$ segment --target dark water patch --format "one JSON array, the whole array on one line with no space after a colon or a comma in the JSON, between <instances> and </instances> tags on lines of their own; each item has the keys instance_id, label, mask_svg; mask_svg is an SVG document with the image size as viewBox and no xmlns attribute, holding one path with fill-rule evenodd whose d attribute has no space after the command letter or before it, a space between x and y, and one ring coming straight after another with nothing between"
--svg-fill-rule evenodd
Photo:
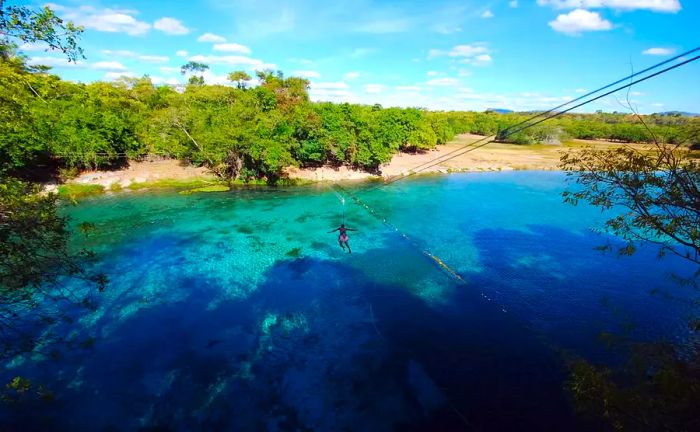
<instances>
[{"instance_id":1,"label":"dark water patch","mask_svg":"<svg viewBox=\"0 0 700 432\"><path fill-rule=\"evenodd\" d=\"M688 337L688 332L676 321L668 318L689 314L691 306L688 302L666 301L662 296L652 297L648 291L654 287L667 287L673 275L692 276L692 265L673 256L659 261L656 246L641 247L632 257L599 253L595 248L613 239L589 232L577 233L549 226L531 226L529 231L490 229L479 231L474 237L474 242L479 250L482 271L466 275L473 283L487 288L489 295L562 346L601 360L610 360L610 353L599 341L600 332L616 334L638 340L653 340L674 334L678 337ZM678 284L675 289L679 297L688 298L692 296L691 290ZM649 274L647 268L656 268L656 272Z\"/></svg>"},{"instance_id":2,"label":"dark water patch","mask_svg":"<svg viewBox=\"0 0 700 432\"><path fill-rule=\"evenodd\" d=\"M96 324L95 332L107 334L89 351L43 376L64 403L43 411L58 429L91 430L104 428L135 429L142 425L183 430L260 430L272 426L317 430L387 430L404 427L414 430L464 430L464 416L473 427L492 430L515 428L554 430L573 420L561 393L555 357L534 338L472 292L463 290L452 308L436 309L401 287L377 283L347 264L315 259L305 258L278 262L266 274L265 279L248 299L223 301L211 306L219 289L206 280L182 278L173 289L190 290L187 299L139 310L120 321L112 331L101 325L114 324L115 316ZM37 426L33 412L20 409L3 415L10 425Z\"/></svg>"},{"instance_id":3,"label":"dark water patch","mask_svg":"<svg viewBox=\"0 0 700 432\"><path fill-rule=\"evenodd\" d=\"M292 258L299 258L301 255L302 247L295 247L286 252L286 254L285 255Z\"/></svg>"},{"instance_id":4,"label":"dark water patch","mask_svg":"<svg viewBox=\"0 0 700 432\"><path fill-rule=\"evenodd\" d=\"M236 228L236 231L243 234L252 234L256 232L256 231L253 226L249 225L245 225L241 226L237 226Z\"/></svg>"},{"instance_id":5,"label":"dark water patch","mask_svg":"<svg viewBox=\"0 0 700 432\"><path fill-rule=\"evenodd\" d=\"M318 217L318 213L304 213L293 220L297 223L303 223L311 219Z\"/></svg>"}]
</instances>

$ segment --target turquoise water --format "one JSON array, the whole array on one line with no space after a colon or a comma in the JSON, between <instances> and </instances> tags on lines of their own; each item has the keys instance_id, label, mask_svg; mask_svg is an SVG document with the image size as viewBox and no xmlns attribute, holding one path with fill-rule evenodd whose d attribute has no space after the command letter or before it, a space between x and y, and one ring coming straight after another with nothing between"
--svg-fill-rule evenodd
<instances>
[{"instance_id":1,"label":"turquoise water","mask_svg":"<svg viewBox=\"0 0 700 432\"><path fill-rule=\"evenodd\" d=\"M692 292L673 281L673 276L689 276L695 269L679 258L658 259L655 247L644 247L631 258L597 252L594 247L616 240L592 232L606 217L594 208L561 204L565 178L561 173L516 172L450 175L407 181L367 192L360 185L349 189L413 239L410 243L349 200L345 206L346 224L359 231L350 233L351 255L340 249L331 231L343 221L342 197L327 186L245 190L210 194L144 193L100 197L66 209L74 224L86 221L96 224L96 233L86 240L78 236L75 246L87 246L98 252L99 266L112 280L93 314L81 316L68 330L82 337L95 337L94 347L73 350L58 358L16 359L5 366L3 378L23 374L47 385L57 397L50 405L16 407L2 413L3 422L23 429L88 430L271 430L584 430L594 427L575 415L563 390L563 353L581 354L598 361L618 361L597 340L601 331L624 333L635 339L684 341L689 336L687 326ZM422 255L416 245L437 255L467 282L459 284Z\"/></svg>"}]
</instances>

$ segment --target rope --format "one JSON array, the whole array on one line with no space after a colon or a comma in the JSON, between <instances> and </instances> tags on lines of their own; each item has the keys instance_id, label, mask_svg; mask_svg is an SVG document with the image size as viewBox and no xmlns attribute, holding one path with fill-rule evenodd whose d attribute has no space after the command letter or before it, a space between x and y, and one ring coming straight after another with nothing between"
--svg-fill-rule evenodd
<instances>
[{"instance_id":1,"label":"rope","mask_svg":"<svg viewBox=\"0 0 700 432\"><path fill-rule=\"evenodd\" d=\"M466 280L462 277L439 257L427 249L422 247L414 240L385 218L380 215L372 208L358 197L347 190L338 184L334 184L332 187L343 192L352 199L354 203L362 207L370 214L401 237L424 256L432 264L460 285L467 285ZM481 291L480 296L489 302L494 301L488 296ZM502 312L506 313L508 311L505 308L501 307Z\"/></svg>"},{"instance_id":2,"label":"rope","mask_svg":"<svg viewBox=\"0 0 700 432\"><path fill-rule=\"evenodd\" d=\"M612 83L606 85L553 108L544 112L540 113L507 128L501 132L505 132L512 128L520 126L536 118L547 115L573 103L577 102L611 87L655 69L659 67L689 55L700 50L700 46L656 64L635 73L633 73Z\"/></svg>"},{"instance_id":3,"label":"rope","mask_svg":"<svg viewBox=\"0 0 700 432\"><path fill-rule=\"evenodd\" d=\"M498 136L488 136L480 139L472 143L462 146L448 153L435 158L419 165L410 170L407 174L400 174L391 178L378 186L362 191L366 192L387 186L397 181L403 180L427 169L494 142L497 138L501 140L546 121L560 116L575 109L588 104L619 91L630 87L700 59L699 55L666 68L647 76L638 79L561 111L554 111L560 108L580 100L585 96L580 97L552 109L536 116L512 126L500 132ZM637 73L631 75L627 78L633 77L656 68L686 54L665 61ZM588 94L590 95L611 87L627 79L625 78L608 85ZM527 124L519 128L512 129L544 114L551 114L533 123ZM700 50L700 46L688 52L691 53Z\"/></svg>"}]
</instances>

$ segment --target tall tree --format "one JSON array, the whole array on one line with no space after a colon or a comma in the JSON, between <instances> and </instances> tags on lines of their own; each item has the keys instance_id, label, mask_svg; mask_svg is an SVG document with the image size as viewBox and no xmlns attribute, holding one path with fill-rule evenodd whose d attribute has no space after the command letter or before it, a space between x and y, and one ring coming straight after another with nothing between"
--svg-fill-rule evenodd
<instances>
[{"instance_id":1,"label":"tall tree","mask_svg":"<svg viewBox=\"0 0 700 432\"><path fill-rule=\"evenodd\" d=\"M228 80L236 84L237 89L243 89L247 88L249 81L252 79L250 75L244 71L234 71L228 74Z\"/></svg>"},{"instance_id":2,"label":"tall tree","mask_svg":"<svg viewBox=\"0 0 700 432\"><path fill-rule=\"evenodd\" d=\"M189 61L189 62L182 66L181 67L181 75L190 75L188 82L193 85L204 85L204 79L203 75L195 75L198 73L200 74L204 72L209 69L209 65L202 63L193 61Z\"/></svg>"},{"instance_id":3,"label":"tall tree","mask_svg":"<svg viewBox=\"0 0 700 432\"><path fill-rule=\"evenodd\" d=\"M0 113L2 136L0 143L0 154L3 164L0 168L0 357L28 352L62 335L53 335L45 328L71 313L71 306L91 306L89 290L80 295L62 290L60 282L63 277L83 277L103 289L107 279L101 274L88 274L85 260L91 258L88 252L73 253L68 246L69 233L66 227L66 220L58 215L56 195L40 195L38 187L11 177L13 169L20 168L25 161L21 153L45 150L40 144L43 139L41 122L51 104L45 97L48 88L56 84L56 80L44 74L30 74L22 60L14 56L12 45L15 40L27 42L44 42L50 47L64 52L71 62L83 55L76 42L80 29L70 23L64 24L48 7L37 13L26 7L6 6L0 1L0 49L3 54L0 59L1 102Z\"/></svg>"}]
</instances>

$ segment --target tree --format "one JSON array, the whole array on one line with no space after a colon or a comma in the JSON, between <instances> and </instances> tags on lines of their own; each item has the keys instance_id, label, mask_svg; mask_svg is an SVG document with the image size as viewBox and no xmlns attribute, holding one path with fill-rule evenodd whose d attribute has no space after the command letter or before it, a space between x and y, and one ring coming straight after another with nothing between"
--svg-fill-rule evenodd
<instances>
[{"instance_id":1,"label":"tree","mask_svg":"<svg viewBox=\"0 0 700 432\"><path fill-rule=\"evenodd\" d=\"M39 187L12 177L13 171L33 162L36 155L47 151L43 142L52 137L45 134L41 122L52 109L47 97L55 87L62 87L57 79L42 73L30 73L21 58L16 57L11 46L12 39L28 42L45 42L50 47L63 51L72 62L83 54L75 42L80 29L69 23L65 24L47 8L40 12L34 12L25 7L5 6L0 1L0 80L2 84L0 94L0 136L0 234L0 358L32 351L57 339L69 342L64 335L53 335L49 328L59 320L69 319L74 307L92 307L90 286L96 285L102 291L107 281L103 274L90 274L86 265L92 255L88 251L72 252L68 246L69 233L66 227L66 220L58 215L56 195L39 195ZM64 277L80 277L90 282L82 294L65 291L60 282ZM86 232L90 230L90 225L82 225Z\"/></svg>"},{"instance_id":2,"label":"tree","mask_svg":"<svg viewBox=\"0 0 700 432\"><path fill-rule=\"evenodd\" d=\"M636 242L650 242L659 245L660 256L670 252L699 265L695 280L685 281L697 285L697 277L700 273L700 166L686 146L660 143L656 135L641 116L637 115L640 125L626 125L615 130L645 131L644 139L655 142L649 149L641 150L624 146L608 150L587 149L562 155L562 166L575 188L564 192L564 200L574 205L582 200L606 210L614 210L617 214L606 222L607 229L627 242L619 251L623 255L634 254ZM568 386L579 410L605 420L616 430L643 431L667 430L672 431L699 430L697 407L700 401L700 352L695 342L680 347L667 343L628 343L621 337L623 354L632 353L627 364L615 370L595 365L583 359L573 361ZM700 319L690 322L691 330L700 331Z\"/></svg>"},{"instance_id":3,"label":"tree","mask_svg":"<svg viewBox=\"0 0 700 432\"><path fill-rule=\"evenodd\" d=\"M661 254L669 252L700 264L700 166L697 159L691 158L688 149L680 145L656 144L648 152L626 147L619 147L608 150L588 150L562 155L562 167L580 188L564 192L565 201L574 205L582 200L606 210L617 208L624 210L606 222L606 227L614 234L626 240L626 245L618 250L621 254L633 254L637 240L659 244Z\"/></svg>"},{"instance_id":4,"label":"tree","mask_svg":"<svg viewBox=\"0 0 700 432\"><path fill-rule=\"evenodd\" d=\"M192 85L204 85L204 77L201 75L194 75L199 72L200 74L209 69L209 65L202 63L193 61L189 61L189 62L182 66L181 67L181 75L190 75L188 82Z\"/></svg>"},{"instance_id":5,"label":"tree","mask_svg":"<svg viewBox=\"0 0 700 432\"><path fill-rule=\"evenodd\" d=\"M236 84L237 89L243 89L247 88L248 82L252 79L250 75L244 71L235 71L228 74L228 80Z\"/></svg>"},{"instance_id":6,"label":"tree","mask_svg":"<svg viewBox=\"0 0 700 432\"><path fill-rule=\"evenodd\" d=\"M0 57L7 59L11 53L8 47L15 41L26 43L33 43L42 42L46 44L48 49L54 49L63 52L70 61L74 62L83 57L83 50L78 45L78 38L83 31L82 27L76 26L70 22L66 23L60 18L47 6L39 11L35 11L25 6L15 6L5 5L4 0L0 0Z\"/></svg>"},{"instance_id":7,"label":"tree","mask_svg":"<svg viewBox=\"0 0 700 432\"><path fill-rule=\"evenodd\" d=\"M66 219L57 214L57 197L53 195L40 195L38 187L13 179L5 179L0 184L0 358L34 350L36 346L64 337L60 335L50 335L43 326L69 316L74 306L92 308L91 291L87 289L82 295L64 290L60 281L65 277L80 278L97 285L100 292L105 288L107 281L105 275L89 272L86 264L94 257L87 249L74 254L68 249L69 232L66 227ZM90 230L91 225L82 225L86 232Z\"/></svg>"}]
</instances>

